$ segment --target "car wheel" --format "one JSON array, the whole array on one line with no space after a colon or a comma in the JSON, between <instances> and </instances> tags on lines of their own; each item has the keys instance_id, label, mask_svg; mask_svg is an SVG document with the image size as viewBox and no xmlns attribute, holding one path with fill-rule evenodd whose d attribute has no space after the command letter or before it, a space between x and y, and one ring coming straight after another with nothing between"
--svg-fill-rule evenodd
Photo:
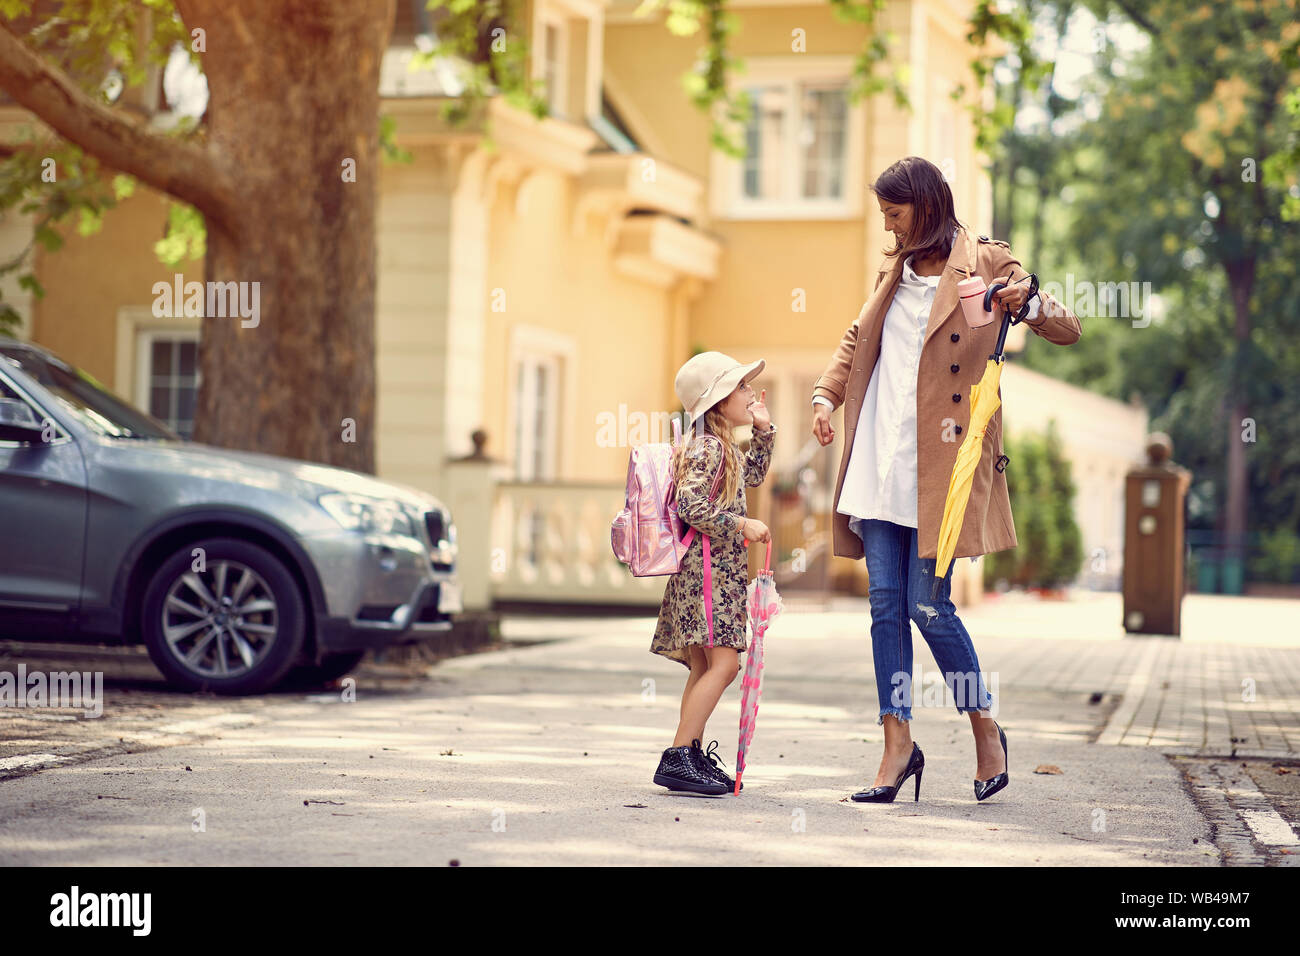
<instances>
[{"instance_id":1,"label":"car wheel","mask_svg":"<svg viewBox=\"0 0 1300 956\"><path fill-rule=\"evenodd\" d=\"M260 693L275 684L294 663L305 639L306 611L298 585L282 561L263 548L239 539L215 538L195 542L176 551L157 568L144 593L141 617L142 635L152 661L172 683L187 689L236 695ZM203 558L201 565L194 553L197 549Z\"/></svg>"},{"instance_id":2,"label":"car wheel","mask_svg":"<svg viewBox=\"0 0 1300 956\"><path fill-rule=\"evenodd\" d=\"M280 686L286 688L300 688L313 687L332 682L346 676L359 665L366 653L362 651L344 652L326 655L319 664L308 664L293 667L282 680Z\"/></svg>"}]
</instances>

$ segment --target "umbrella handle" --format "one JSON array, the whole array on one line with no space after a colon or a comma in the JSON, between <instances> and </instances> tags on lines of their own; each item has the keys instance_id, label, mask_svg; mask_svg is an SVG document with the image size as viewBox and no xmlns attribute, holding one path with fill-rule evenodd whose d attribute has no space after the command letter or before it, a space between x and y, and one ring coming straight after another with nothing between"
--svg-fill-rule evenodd
<instances>
[{"instance_id":1,"label":"umbrella handle","mask_svg":"<svg viewBox=\"0 0 1300 956\"><path fill-rule=\"evenodd\" d=\"M995 347L994 352L989 355L989 359L999 362L1003 361L1003 353L1005 341L1012 317L1011 312L1004 307L1001 325ZM992 297L996 291L1007 286L1007 283L995 283L986 290L984 298L984 307L986 311L992 311Z\"/></svg>"},{"instance_id":2,"label":"umbrella handle","mask_svg":"<svg viewBox=\"0 0 1300 956\"><path fill-rule=\"evenodd\" d=\"M769 536L766 546L766 552L764 570L766 572L770 570L771 540Z\"/></svg>"}]
</instances>

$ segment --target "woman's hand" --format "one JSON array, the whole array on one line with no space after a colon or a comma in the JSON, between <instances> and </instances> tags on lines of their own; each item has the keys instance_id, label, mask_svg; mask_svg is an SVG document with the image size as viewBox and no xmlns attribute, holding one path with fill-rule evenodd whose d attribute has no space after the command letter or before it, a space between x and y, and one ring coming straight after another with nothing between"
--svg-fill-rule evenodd
<instances>
[{"instance_id":1,"label":"woman's hand","mask_svg":"<svg viewBox=\"0 0 1300 956\"><path fill-rule=\"evenodd\" d=\"M771 421L770 414L765 406L764 399L766 391L764 387L754 402L748 407L753 417L753 424L756 429L760 431L765 431L771 426Z\"/></svg>"},{"instance_id":2,"label":"woman's hand","mask_svg":"<svg viewBox=\"0 0 1300 956\"><path fill-rule=\"evenodd\" d=\"M814 404L812 432L822 446L828 445L834 438L834 432L830 422L830 408L819 402Z\"/></svg>"},{"instance_id":3,"label":"woman's hand","mask_svg":"<svg viewBox=\"0 0 1300 956\"><path fill-rule=\"evenodd\" d=\"M994 293L993 298L1003 309L1010 311L1013 316L1018 313L1027 300L1029 289L1027 284L1022 280L1013 285L1010 274L994 279L990 285L1002 283L1006 286Z\"/></svg>"},{"instance_id":4,"label":"woman's hand","mask_svg":"<svg viewBox=\"0 0 1300 956\"><path fill-rule=\"evenodd\" d=\"M750 518L743 518L741 524L741 531L746 543L770 541L770 531L764 523L756 519Z\"/></svg>"}]
</instances>

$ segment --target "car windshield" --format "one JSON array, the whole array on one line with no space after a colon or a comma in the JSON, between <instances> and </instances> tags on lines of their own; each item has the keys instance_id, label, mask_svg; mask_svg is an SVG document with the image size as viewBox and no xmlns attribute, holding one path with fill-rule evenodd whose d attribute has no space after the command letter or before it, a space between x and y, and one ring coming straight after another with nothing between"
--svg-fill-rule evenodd
<instances>
[{"instance_id":1,"label":"car windshield","mask_svg":"<svg viewBox=\"0 0 1300 956\"><path fill-rule=\"evenodd\" d=\"M83 371L28 348L0 345L0 354L13 362L48 391L62 407L85 426L106 437L145 440L183 440L164 424L113 395L91 376Z\"/></svg>"}]
</instances>

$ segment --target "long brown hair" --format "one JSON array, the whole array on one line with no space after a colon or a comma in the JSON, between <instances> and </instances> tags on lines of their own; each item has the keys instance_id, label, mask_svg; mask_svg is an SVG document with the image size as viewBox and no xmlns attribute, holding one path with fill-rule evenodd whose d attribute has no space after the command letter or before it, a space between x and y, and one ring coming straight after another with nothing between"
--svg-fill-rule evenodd
<instances>
[{"instance_id":1,"label":"long brown hair","mask_svg":"<svg viewBox=\"0 0 1300 956\"><path fill-rule=\"evenodd\" d=\"M725 510L737 493L742 478L739 446L734 437L734 429L720 409L720 403L712 406L705 413L702 420L693 424L674 451L672 474L675 487L679 488L686 473L686 454L695 442L708 441L703 435L711 435L722 440L725 453L723 460L723 473L718 492L714 499L718 510ZM712 487L712 474L708 485Z\"/></svg>"},{"instance_id":2,"label":"long brown hair","mask_svg":"<svg viewBox=\"0 0 1300 956\"><path fill-rule=\"evenodd\" d=\"M905 253L913 254L917 259L948 258L952 250L954 230L961 226L956 217L952 192L938 167L922 157L910 156L893 163L871 184L870 189L886 202L912 205L912 226L905 242L895 240L894 249L883 251L890 257Z\"/></svg>"}]
</instances>

